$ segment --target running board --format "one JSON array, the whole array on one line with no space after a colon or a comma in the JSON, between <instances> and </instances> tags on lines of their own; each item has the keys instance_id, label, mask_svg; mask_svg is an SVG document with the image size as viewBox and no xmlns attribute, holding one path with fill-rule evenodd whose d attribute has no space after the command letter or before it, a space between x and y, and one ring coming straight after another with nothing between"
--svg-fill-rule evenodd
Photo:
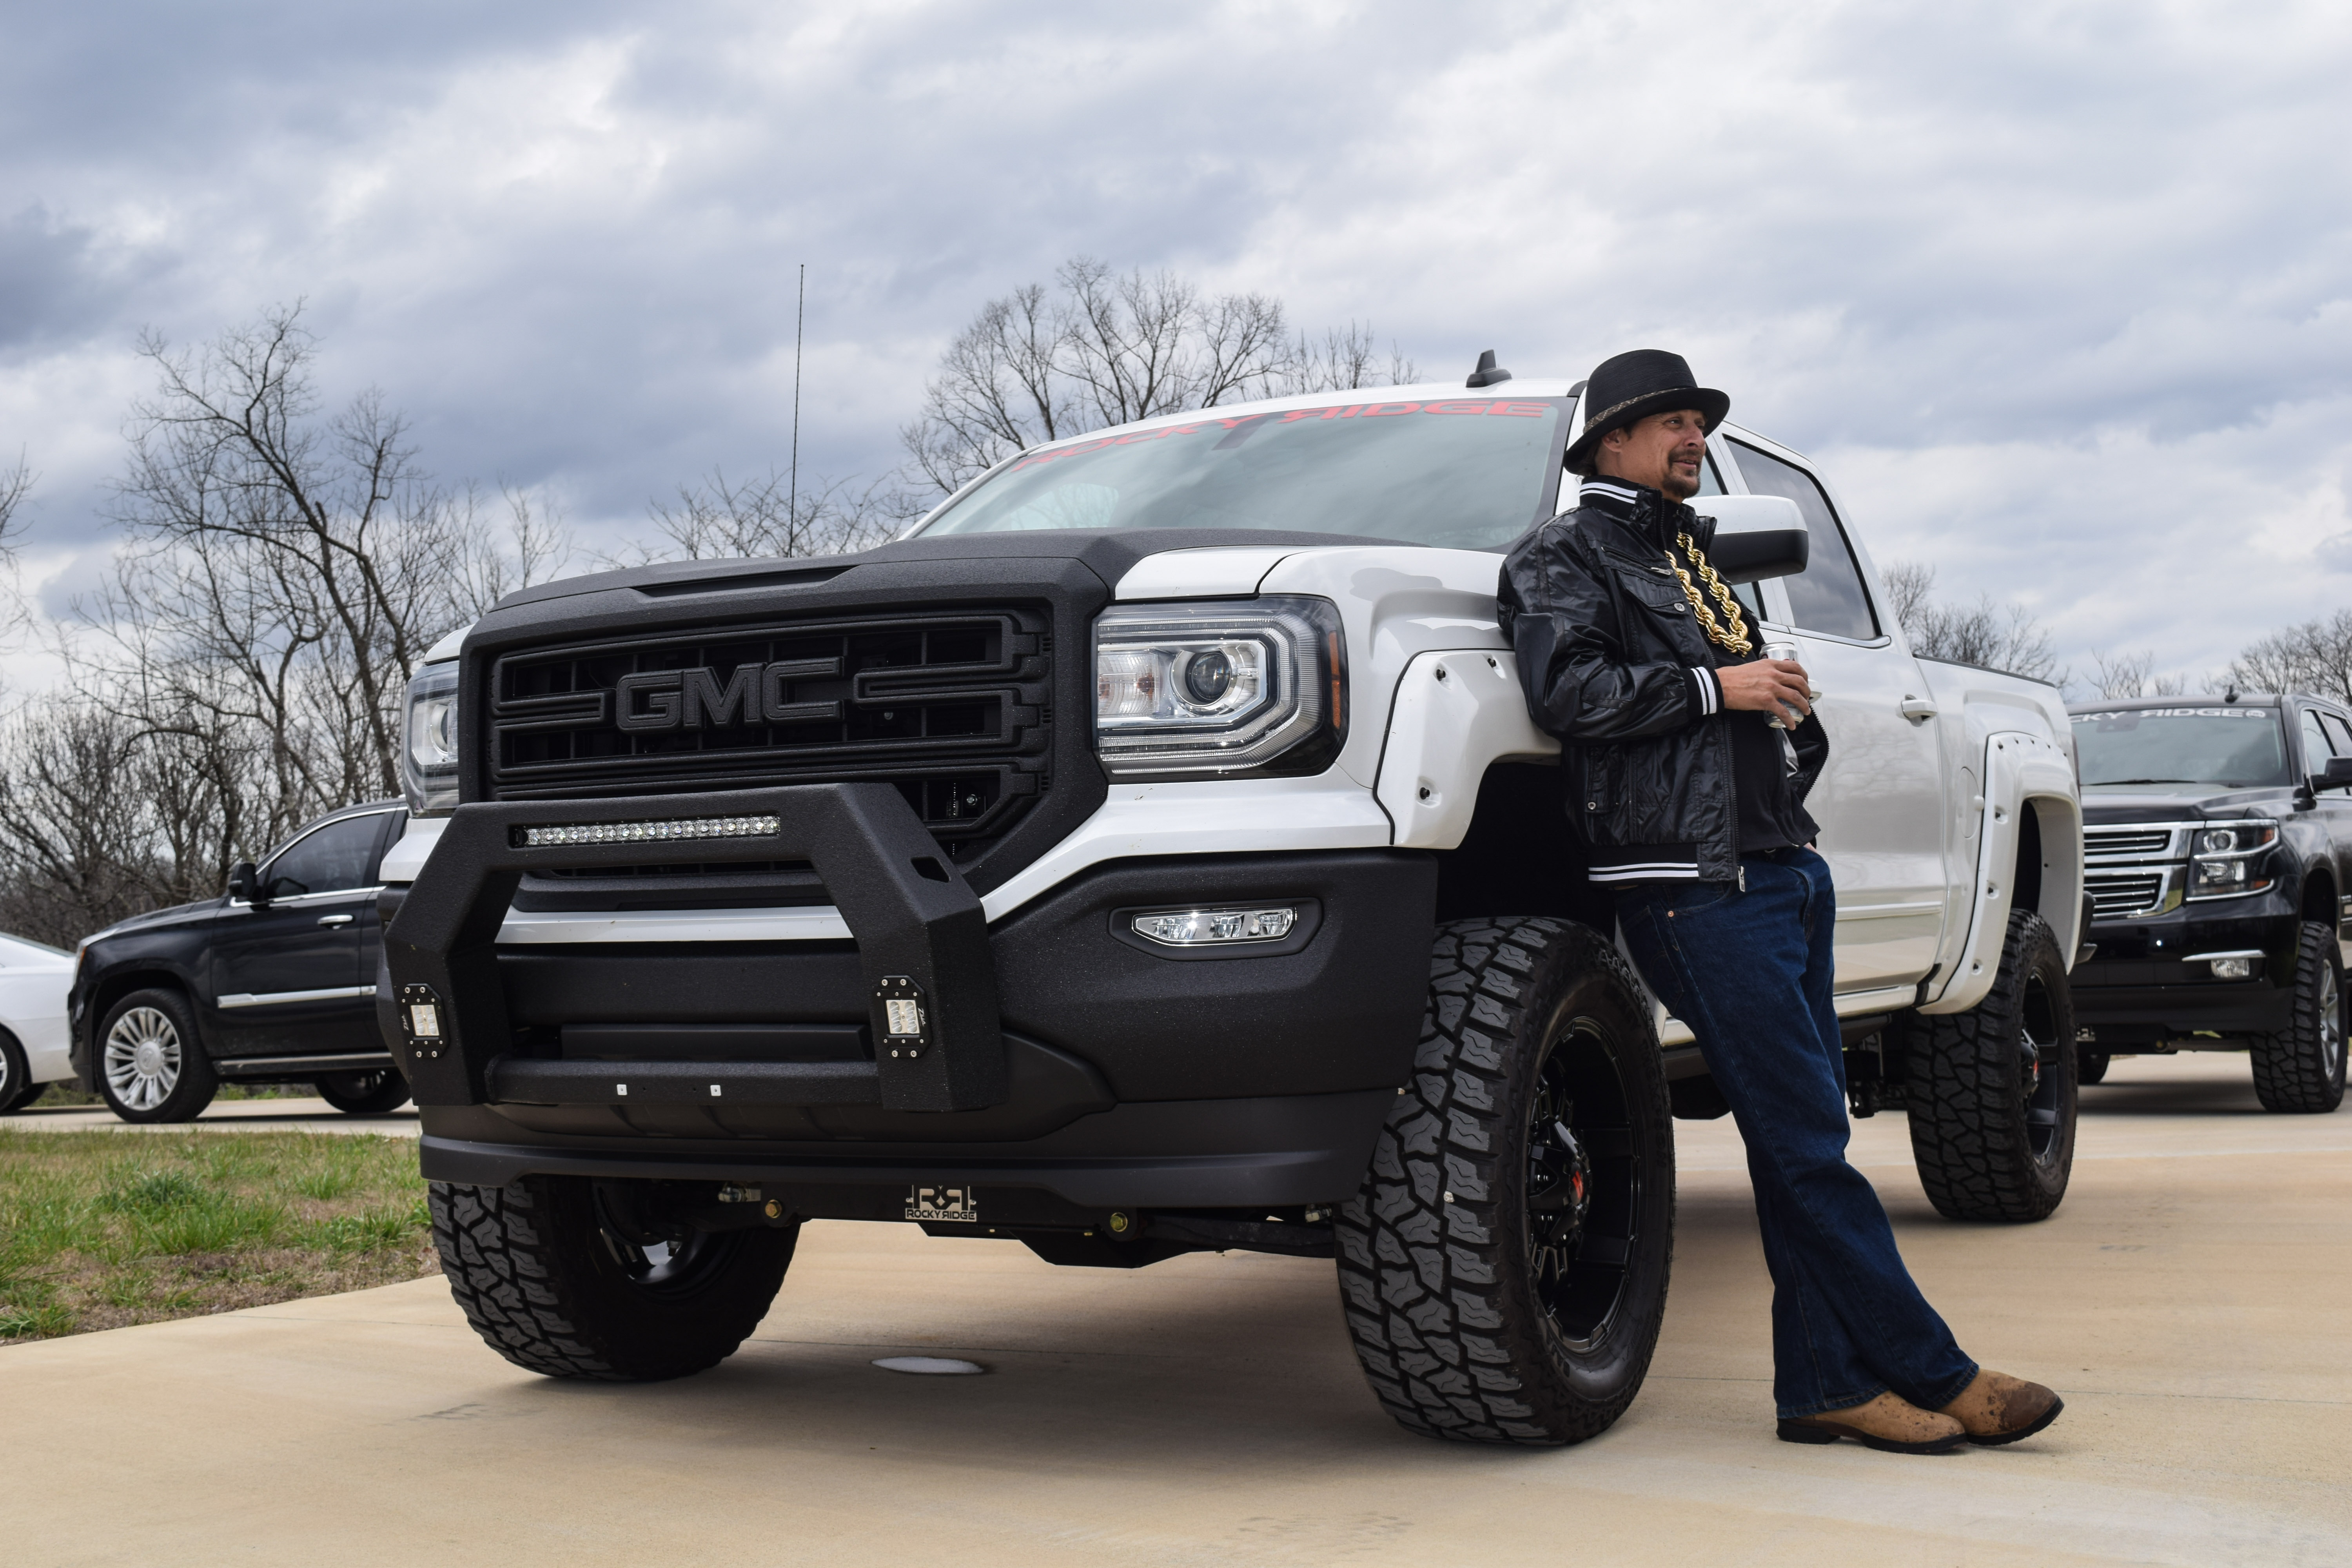
<instances>
[{"instance_id":1,"label":"running board","mask_svg":"<svg viewBox=\"0 0 2352 1568\"><path fill-rule=\"evenodd\" d=\"M268 1077L296 1075L321 1071L372 1071L394 1068L394 1061L388 1050L341 1054L269 1057L243 1057L215 1058L212 1065L218 1075L228 1078L258 1076Z\"/></svg>"}]
</instances>

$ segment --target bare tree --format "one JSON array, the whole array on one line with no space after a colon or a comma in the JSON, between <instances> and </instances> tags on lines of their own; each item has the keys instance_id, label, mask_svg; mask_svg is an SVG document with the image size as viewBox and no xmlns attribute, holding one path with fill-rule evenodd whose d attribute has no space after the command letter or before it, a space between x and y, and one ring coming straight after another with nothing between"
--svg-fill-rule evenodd
<instances>
[{"instance_id":1,"label":"bare tree","mask_svg":"<svg viewBox=\"0 0 2352 1568\"><path fill-rule=\"evenodd\" d=\"M190 354L146 340L158 391L133 406L130 459L117 487L114 516L123 532L102 583L79 597L53 637L69 676L63 690L19 705L0 722L0 909L18 930L68 939L134 910L216 891L233 861L261 852L296 824L328 808L397 792L404 681L430 643L501 595L559 569L569 551L561 523L519 490L502 490L504 515L472 487L446 492L418 468L403 421L373 393L322 417L310 372L314 347L295 310L278 310Z\"/></svg>"},{"instance_id":2,"label":"bare tree","mask_svg":"<svg viewBox=\"0 0 2352 1568\"><path fill-rule=\"evenodd\" d=\"M2155 670L2155 655L2151 649L2110 657L2100 650L2094 650L2093 685L2102 699L2121 700L2180 694L2187 687L2186 677L2179 672L2160 674Z\"/></svg>"},{"instance_id":3,"label":"bare tree","mask_svg":"<svg viewBox=\"0 0 2352 1568\"><path fill-rule=\"evenodd\" d=\"M2067 676L2059 669L2051 635L2021 604L1997 605L1987 594L1973 607L1945 605L1933 596L1935 568L1921 563L1892 563L1882 574L1890 605L1915 654L2063 683Z\"/></svg>"},{"instance_id":4,"label":"bare tree","mask_svg":"<svg viewBox=\"0 0 2352 1568\"><path fill-rule=\"evenodd\" d=\"M19 534L16 516L20 504L30 490L35 478L21 453L14 468L0 471L0 555L13 554Z\"/></svg>"},{"instance_id":5,"label":"bare tree","mask_svg":"<svg viewBox=\"0 0 2352 1568\"><path fill-rule=\"evenodd\" d=\"M677 558L800 557L858 551L886 542L922 509L885 479L854 490L847 480L820 480L793 496L789 475L772 469L763 479L734 482L716 468L705 480L680 486L673 501L651 501L648 510L666 544L636 544L623 554L604 557L614 565Z\"/></svg>"},{"instance_id":6,"label":"bare tree","mask_svg":"<svg viewBox=\"0 0 2352 1568\"><path fill-rule=\"evenodd\" d=\"M1391 345L1384 374L1370 325L1327 331L1319 341L1289 330L1281 300L1255 292L1204 297L1194 284L1167 270L1118 272L1082 256L1058 268L1053 289L1033 283L986 303L949 345L917 419L900 431L915 475L937 495L951 491L1001 460L1039 442L1160 415L1285 395L1410 382L1415 367Z\"/></svg>"},{"instance_id":7,"label":"bare tree","mask_svg":"<svg viewBox=\"0 0 2352 1568\"><path fill-rule=\"evenodd\" d=\"M2291 626L2249 645L2229 668L2229 678L2243 689L2277 692L2303 690L2352 702L2352 609L2340 609L2327 616Z\"/></svg>"}]
</instances>

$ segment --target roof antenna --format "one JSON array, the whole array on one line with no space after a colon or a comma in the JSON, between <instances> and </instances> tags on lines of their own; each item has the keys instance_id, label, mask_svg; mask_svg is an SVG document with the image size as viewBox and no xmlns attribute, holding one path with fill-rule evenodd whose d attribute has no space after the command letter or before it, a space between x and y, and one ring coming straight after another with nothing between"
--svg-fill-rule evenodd
<instances>
[{"instance_id":1,"label":"roof antenna","mask_svg":"<svg viewBox=\"0 0 2352 1568\"><path fill-rule=\"evenodd\" d=\"M2227 686L2223 700L2225 703L2236 703L2240 698L2240 692L2234 681Z\"/></svg>"},{"instance_id":2,"label":"roof antenna","mask_svg":"<svg viewBox=\"0 0 2352 1568\"><path fill-rule=\"evenodd\" d=\"M1475 368L1465 383L1465 387L1477 388L1502 383L1512 379L1512 373L1497 365L1496 350L1482 351Z\"/></svg>"},{"instance_id":3,"label":"roof antenna","mask_svg":"<svg viewBox=\"0 0 2352 1568\"><path fill-rule=\"evenodd\" d=\"M797 506L797 456L803 343L804 333L805 280L806 266L804 262L799 266L799 291L796 316L795 365L793 389L790 479L788 506L788 527L796 537L798 525Z\"/></svg>"}]
</instances>

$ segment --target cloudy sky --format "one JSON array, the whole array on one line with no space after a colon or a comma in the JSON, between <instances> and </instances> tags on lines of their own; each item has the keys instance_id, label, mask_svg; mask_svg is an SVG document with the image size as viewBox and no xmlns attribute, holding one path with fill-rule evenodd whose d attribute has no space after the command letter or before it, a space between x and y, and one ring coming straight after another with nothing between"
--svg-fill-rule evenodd
<instances>
[{"instance_id":1,"label":"cloudy sky","mask_svg":"<svg viewBox=\"0 0 2352 1568\"><path fill-rule=\"evenodd\" d=\"M395 8L253 0L38 6L11 0L0 35L0 468L20 449L38 475L25 563L53 605L103 564L106 480L121 468L125 408L151 382L134 350L142 328L197 342L275 304L305 300L331 401L374 385L408 416L435 473L541 489L593 543L643 532L646 500L710 468L761 473L788 455L796 266L809 265L803 473L880 474L945 341L981 302L1080 253L1280 296L1298 325L1369 321L1429 373L1465 371L1486 346L1518 372L1577 374L1620 348L1673 346L1733 395L1735 418L1821 459L1880 556L1933 562L1947 594L2021 598L2054 627L2064 658L2148 647L2165 667L2211 669L2255 636L2352 600L2352 9L2338 4L1543 5L1213 4L1150 7L870 0L856 5L410 0Z\"/></svg>"}]
</instances>

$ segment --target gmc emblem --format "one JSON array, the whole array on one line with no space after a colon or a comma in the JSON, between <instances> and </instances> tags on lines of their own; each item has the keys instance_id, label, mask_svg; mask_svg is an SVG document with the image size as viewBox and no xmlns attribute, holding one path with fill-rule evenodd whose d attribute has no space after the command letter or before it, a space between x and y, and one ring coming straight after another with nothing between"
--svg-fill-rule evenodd
<instances>
[{"instance_id":1,"label":"gmc emblem","mask_svg":"<svg viewBox=\"0 0 2352 1568\"><path fill-rule=\"evenodd\" d=\"M718 672L709 667L625 675L616 683L617 725L624 731L637 732L837 721L843 716L840 700L787 701L787 689L798 680L840 677L843 662L836 657L737 665L722 687Z\"/></svg>"}]
</instances>

